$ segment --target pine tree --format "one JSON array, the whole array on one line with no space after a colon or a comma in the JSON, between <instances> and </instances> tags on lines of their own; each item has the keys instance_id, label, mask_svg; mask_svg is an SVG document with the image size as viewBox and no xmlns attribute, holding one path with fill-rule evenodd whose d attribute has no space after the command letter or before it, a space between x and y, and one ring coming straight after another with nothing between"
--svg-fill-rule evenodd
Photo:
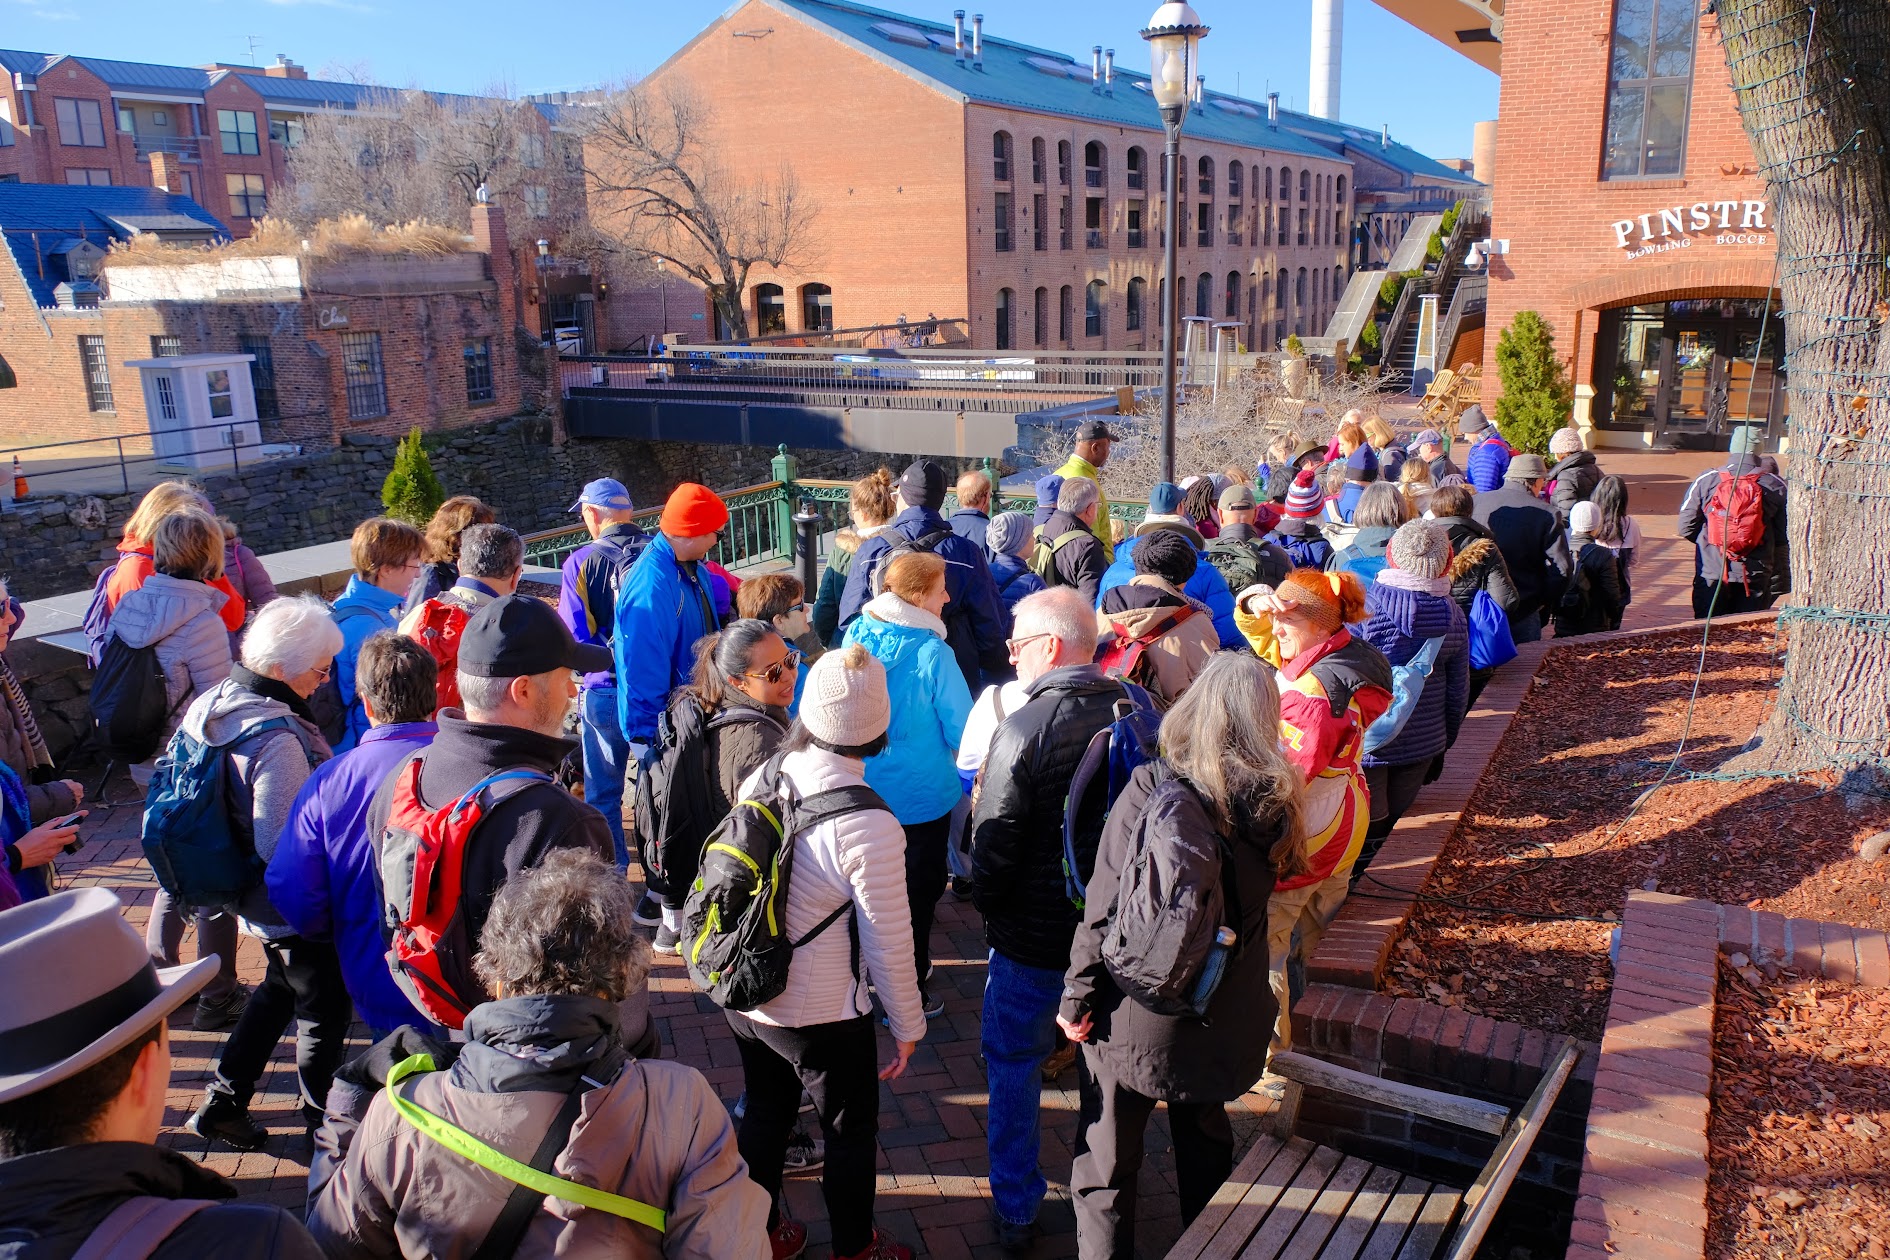
<instances>
[{"instance_id":1,"label":"pine tree","mask_svg":"<svg viewBox=\"0 0 1890 1260\"><path fill-rule=\"evenodd\" d=\"M1495 404L1495 421L1504 438L1517 450L1546 455L1551 434L1570 423L1574 393L1564 365L1556 354L1552 328L1537 311L1523 310L1499 336L1496 353L1503 393Z\"/></svg>"},{"instance_id":2,"label":"pine tree","mask_svg":"<svg viewBox=\"0 0 1890 1260\"><path fill-rule=\"evenodd\" d=\"M421 430L417 425L397 446L392 467L383 484L381 495L383 504L390 516L423 528L444 500L444 492L431 467L429 458L422 442Z\"/></svg>"}]
</instances>

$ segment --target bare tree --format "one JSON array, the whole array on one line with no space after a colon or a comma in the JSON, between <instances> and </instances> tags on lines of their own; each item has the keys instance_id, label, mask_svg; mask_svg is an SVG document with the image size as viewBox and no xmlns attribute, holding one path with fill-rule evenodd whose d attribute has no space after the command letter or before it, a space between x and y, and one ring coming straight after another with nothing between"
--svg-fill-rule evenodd
<instances>
[{"instance_id":1,"label":"bare tree","mask_svg":"<svg viewBox=\"0 0 1890 1260\"><path fill-rule=\"evenodd\" d=\"M1732 763L1738 770L1788 772L1822 768L1883 773L1890 751L1890 620L1883 609L1890 584L1890 303L1886 303L1884 262L1890 241L1890 6L1879 0L1717 0L1718 22L1737 101L1775 208L1779 248L1778 278L1790 364L1789 536L1795 605L1781 611L1780 631L1786 645L1779 695L1754 751Z\"/></svg>"},{"instance_id":2,"label":"bare tree","mask_svg":"<svg viewBox=\"0 0 1890 1260\"><path fill-rule=\"evenodd\" d=\"M588 183L604 221L634 257L662 261L705 288L733 339L745 339L751 333L742 297L752 268L797 269L811 265L809 237L817 206L801 192L791 169L783 165L766 177L733 171L711 157L713 115L703 98L683 82L673 80L663 85L635 84L610 91L589 118L584 147Z\"/></svg>"}]
</instances>

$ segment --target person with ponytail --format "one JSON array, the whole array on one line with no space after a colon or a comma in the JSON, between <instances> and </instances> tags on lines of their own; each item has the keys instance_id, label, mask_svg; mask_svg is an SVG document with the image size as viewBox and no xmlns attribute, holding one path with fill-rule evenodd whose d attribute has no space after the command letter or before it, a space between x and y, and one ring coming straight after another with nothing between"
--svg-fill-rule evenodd
<instances>
[{"instance_id":1,"label":"person with ponytail","mask_svg":"<svg viewBox=\"0 0 1890 1260\"><path fill-rule=\"evenodd\" d=\"M1236 619L1255 652L1275 669L1279 694L1279 735L1283 754L1298 767L1305 785L1298 825L1305 866L1295 874L1280 876L1268 909L1268 930L1272 988L1278 1007L1269 1055L1291 1048L1288 956L1309 958L1347 895L1351 873L1365 839L1371 813L1363 746L1364 732L1391 705L1392 670L1384 654L1346 629L1366 616L1365 590L1355 574L1294 569L1276 589L1260 585L1245 588L1237 598ZM1268 1075L1260 1085L1268 1094L1283 1094L1284 1080Z\"/></svg>"}]
</instances>

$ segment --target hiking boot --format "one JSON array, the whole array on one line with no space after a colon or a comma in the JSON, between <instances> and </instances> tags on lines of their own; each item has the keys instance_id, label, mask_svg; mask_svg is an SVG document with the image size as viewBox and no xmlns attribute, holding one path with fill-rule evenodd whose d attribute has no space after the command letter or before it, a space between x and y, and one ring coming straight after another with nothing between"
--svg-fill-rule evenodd
<instances>
[{"instance_id":1,"label":"hiking boot","mask_svg":"<svg viewBox=\"0 0 1890 1260\"><path fill-rule=\"evenodd\" d=\"M784 1172L789 1174L815 1172L824 1166L824 1141L812 1136L803 1128L796 1128L789 1136L783 1167Z\"/></svg>"},{"instance_id":2,"label":"hiking boot","mask_svg":"<svg viewBox=\"0 0 1890 1260\"><path fill-rule=\"evenodd\" d=\"M921 996L924 1015L928 1020L938 1018L944 1011L944 999L940 996L923 990Z\"/></svg>"},{"instance_id":3,"label":"hiking boot","mask_svg":"<svg viewBox=\"0 0 1890 1260\"><path fill-rule=\"evenodd\" d=\"M840 1257L836 1251L836 1260L912 1260L913 1254L911 1249L881 1232L875 1227L872 1242L864 1249L852 1257Z\"/></svg>"},{"instance_id":4,"label":"hiking boot","mask_svg":"<svg viewBox=\"0 0 1890 1260\"><path fill-rule=\"evenodd\" d=\"M252 1119L246 1107L226 1094L210 1092L201 1106L186 1120L186 1128L207 1140L220 1140L239 1150L252 1151L262 1148L269 1134Z\"/></svg>"},{"instance_id":5,"label":"hiking boot","mask_svg":"<svg viewBox=\"0 0 1890 1260\"><path fill-rule=\"evenodd\" d=\"M1072 1065L1078 1052L1075 1043L1066 1043L1064 1046L1054 1051L1046 1058L1041 1066L1041 1079L1046 1084L1054 1083L1060 1075Z\"/></svg>"},{"instance_id":6,"label":"hiking boot","mask_svg":"<svg viewBox=\"0 0 1890 1260\"><path fill-rule=\"evenodd\" d=\"M199 997L192 1019L192 1028L197 1031L217 1031L234 1025L247 1005L250 990L239 984L233 988L229 996L220 1002Z\"/></svg>"},{"instance_id":7,"label":"hiking boot","mask_svg":"<svg viewBox=\"0 0 1890 1260\"><path fill-rule=\"evenodd\" d=\"M1018 1255L1027 1252L1034 1244L1040 1231L1036 1221L1020 1225L993 1214L993 1223L998 1246L1006 1255Z\"/></svg>"},{"instance_id":8,"label":"hiking boot","mask_svg":"<svg viewBox=\"0 0 1890 1260\"><path fill-rule=\"evenodd\" d=\"M795 1260L803 1254L806 1246L807 1231L805 1225L784 1218L769 1235L772 1252L772 1260Z\"/></svg>"},{"instance_id":9,"label":"hiking boot","mask_svg":"<svg viewBox=\"0 0 1890 1260\"><path fill-rule=\"evenodd\" d=\"M665 925L659 927L652 945L654 952L667 955L678 955L680 951L680 938L678 932Z\"/></svg>"},{"instance_id":10,"label":"hiking boot","mask_svg":"<svg viewBox=\"0 0 1890 1260\"><path fill-rule=\"evenodd\" d=\"M953 876L950 880L949 888L952 895L957 899L967 901L971 899L973 891L972 881L963 877Z\"/></svg>"},{"instance_id":11,"label":"hiking boot","mask_svg":"<svg viewBox=\"0 0 1890 1260\"><path fill-rule=\"evenodd\" d=\"M661 904L655 896L647 892L642 895L633 912L633 922L641 926L652 927L658 926L662 923Z\"/></svg>"}]
</instances>

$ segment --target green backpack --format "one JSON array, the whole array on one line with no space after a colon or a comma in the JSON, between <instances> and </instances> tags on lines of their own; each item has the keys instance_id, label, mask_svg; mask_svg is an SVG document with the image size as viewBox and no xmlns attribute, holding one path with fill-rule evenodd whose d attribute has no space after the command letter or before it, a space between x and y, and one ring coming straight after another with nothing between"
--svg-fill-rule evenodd
<instances>
[{"instance_id":1,"label":"green backpack","mask_svg":"<svg viewBox=\"0 0 1890 1260\"><path fill-rule=\"evenodd\" d=\"M1040 527L1035 534L1036 543L1027 567L1049 586L1061 585L1054 572L1054 556L1065 544L1074 540L1091 536L1091 530L1081 529L1068 531L1053 540L1046 540Z\"/></svg>"}]
</instances>

